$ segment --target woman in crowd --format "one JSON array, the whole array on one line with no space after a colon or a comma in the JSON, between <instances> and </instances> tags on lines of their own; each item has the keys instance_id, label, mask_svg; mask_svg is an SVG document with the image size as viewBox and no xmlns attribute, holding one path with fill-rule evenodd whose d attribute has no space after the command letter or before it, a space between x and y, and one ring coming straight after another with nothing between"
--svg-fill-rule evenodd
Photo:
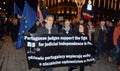
<instances>
[{"instance_id":1,"label":"woman in crowd","mask_svg":"<svg viewBox=\"0 0 120 71\"><path fill-rule=\"evenodd\" d=\"M78 31L77 35L81 36L84 35L88 35L86 34L85 33L85 26L82 24L81 24L78 26L78 28L79 26ZM80 71L84 71L85 70L85 66L84 65L80 65Z\"/></svg>"},{"instance_id":2,"label":"woman in crowd","mask_svg":"<svg viewBox=\"0 0 120 71\"><path fill-rule=\"evenodd\" d=\"M78 31L77 26L78 28L79 24L81 24L85 27L84 30L85 34L88 35L88 27L86 23L85 24L84 20L79 19L77 23L75 25L74 23L73 29L76 34Z\"/></svg>"},{"instance_id":3,"label":"woman in crowd","mask_svg":"<svg viewBox=\"0 0 120 71\"><path fill-rule=\"evenodd\" d=\"M85 29L84 24L79 24L77 28L78 29L76 35L80 36L85 35L87 35L85 33ZM84 65L80 65L80 71L84 71L85 70L85 66ZM72 69L73 70L68 70L70 71L74 70Z\"/></svg>"}]
</instances>

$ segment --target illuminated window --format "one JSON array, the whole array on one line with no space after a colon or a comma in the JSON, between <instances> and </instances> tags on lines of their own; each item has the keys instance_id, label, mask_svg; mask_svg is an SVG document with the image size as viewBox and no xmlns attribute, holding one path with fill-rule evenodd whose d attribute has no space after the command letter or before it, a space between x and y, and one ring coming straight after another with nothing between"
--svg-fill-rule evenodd
<instances>
[{"instance_id":1,"label":"illuminated window","mask_svg":"<svg viewBox=\"0 0 120 71\"><path fill-rule=\"evenodd\" d=\"M68 9L66 13L69 14L70 13Z\"/></svg>"},{"instance_id":2,"label":"illuminated window","mask_svg":"<svg viewBox=\"0 0 120 71\"><path fill-rule=\"evenodd\" d=\"M53 1L55 0L51 0L51 5L53 5Z\"/></svg>"},{"instance_id":3,"label":"illuminated window","mask_svg":"<svg viewBox=\"0 0 120 71\"><path fill-rule=\"evenodd\" d=\"M49 0L47 0L47 3L49 7Z\"/></svg>"},{"instance_id":4,"label":"illuminated window","mask_svg":"<svg viewBox=\"0 0 120 71\"><path fill-rule=\"evenodd\" d=\"M60 10L59 11L58 9L57 14L60 14Z\"/></svg>"},{"instance_id":5,"label":"illuminated window","mask_svg":"<svg viewBox=\"0 0 120 71\"><path fill-rule=\"evenodd\" d=\"M98 7L100 7L101 1L102 0L99 0L98 3Z\"/></svg>"},{"instance_id":6,"label":"illuminated window","mask_svg":"<svg viewBox=\"0 0 120 71\"><path fill-rule=\"evenodd\" d=\"M119 11L120 9L120 0L119 1Z\"/></svg>"},{"instance_id":7,"label":"illuminated window","mask_svg":"<svg viewBox=\"0 0 120 71\"><path fill-rule=\"evenodd\" d=\"M64 12L64 10L62 10L62 15Z\"/></svg>"},{"instance_id":8,"label":"illuminated window","mask_svg":"<svg viewBox=\"0 0 120 71\"><path fill-rule=\"evenodd\" d=\"M93 0L93 6L95 6L95 0Z\"/></svg>"},{"instance_id":9,"label":"illuminated window","mask_svg":"<svg viewBox=\"0 0 120 71\"><path fill-rule=\"evenodd\" d=\"M77 14L77 12L74 13Z\"/></svg>"},{"instance_id":10,"label":"illuminated window","mask_svg":"<svg viewBox=\"0 0 120 71\"><path fill-rule=\"evenodd\" d=\"M74 11L72 11L72 14L74 14Z\"/></svg>"},{"instance_id":11,"label":"illuminated window","mask_svg":"<svg viewBox=\"0 0 120 71\"><path fill-rule=\"evenodd\" d=\"M62 2L60 1L62 0L58 0L58 3Z\"/></svg>"},{"instance_id":12,"label":"illuminated window","mask_svg":"<svg viewBox=\"0 0 120 71\"><path fill-rule=\"evenodd\" d=\"M113 6L114 2L113 4L114 0L112 0L111 5L111 9L113 9Z\"/></svg>"},{"instance_id":13,"label":"illuminated window","mask_svg":"<svg viewBox=\"0 0 120 71\"><path fill-rule=\"evenodd\" d=\"M44 3L44 7L46 5L46 1L47 0L43 1Z\"/></svg>"},{"instance_id":14,"label":"illuminated window","mask_svg":"<svg viewBox=\"0 0 120 71\"><path fill-rule=\"evenodd\" d=\"M70 2L70 0L69 0L65 0L63 1Z\"/></svg>"},{"instance_id":15,"label":"illuminated window","mask_svg":"<svg viewBox=\"0 0 120 71\"><path fill-rule=\"evenodd\" d=\"M108 6L107 6L109 10L110 6L110 0L108 0Z\"/></svg>"},{"instance_id":16,"label":"illuminated window","mask_svg":"<svg viewBox=\"0 0 120 71\"><path fill-rule=\"evenodd\" d=\"M54 4L56 4L56 0L54 0Z\"/></svg>"},{"instance_id":17,"label":"illuminated window","mask_svg":"<svg viewBox=\"0 0 120 71\"><path fill-rule=\"evenodd\" d=\"M75 2L75 0L72 0L72 2Z\"/></svg>"}]
</instances>

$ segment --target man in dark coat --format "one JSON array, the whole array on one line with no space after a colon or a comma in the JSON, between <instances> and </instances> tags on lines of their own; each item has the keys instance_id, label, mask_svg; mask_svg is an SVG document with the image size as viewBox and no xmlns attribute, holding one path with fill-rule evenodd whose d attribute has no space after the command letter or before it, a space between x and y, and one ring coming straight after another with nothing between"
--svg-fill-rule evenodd
<instances>
[{"instance_id":1,"label":"man in dark coat","mask_svg":"<svg viewBox=\"0 0 120 71\"><path fill-rule=\"evenodd\" d=\"M36 33L39 34L58 34L58 29L56 25L54 24L53 23L54 17L52 15L48 15L45 20L46 23L44 27L40 27L38 28Z\"/></svg>"},{"instance_id":2,"label":"man in dark coat","mask_svg":"<svg viewBox=\"0 0 120 71\"><path fill-rule=\"evenodd\" d=\"M97 45L98 49L97 47L97 54L96 55L97 59L99 59L101 54L103 53L103 46L106 41L106 32L105 21L103 20L101 20L98 27L97 27L95 31L95 35L94 40Z\"/></svg>"},{"instance_id":3,"label":"man in dark coat","mask_svg":"<svg viewBox=\"0 0 120 71\"><path fill-rule=\"evenodd\" d=\"M37 30L36 34L58 34L58 30L57 26L53 24L54 18L52 15L48 15L45 20L46 23L44 27L39 27ZM41 67L41 71L52 71L52 67Z\"/></svg>"},{"instance_id":4,"label":"man in dark coat","mask_svg":"<svg viewBox=\"0 0 120 71\"><path fill-rule=\"evenodd\" d=\"M72 30L70 23L71 25L71 21L69 19L65 19L64 23L64 27L63 25L61 32L62 32L62 34L66 35L73 34L73 28Z\"/></svg>"}]
</instances>

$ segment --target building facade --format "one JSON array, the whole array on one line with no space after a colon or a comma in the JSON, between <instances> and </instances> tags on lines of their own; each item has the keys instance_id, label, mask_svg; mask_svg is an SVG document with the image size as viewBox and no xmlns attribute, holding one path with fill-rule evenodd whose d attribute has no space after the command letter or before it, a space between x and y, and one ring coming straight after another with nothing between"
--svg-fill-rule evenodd
<instances>
[{"instance_id":1,"label":"building facade","mask_svg":"<svg viewBox=\"0 0 120 71\"><path fill-rule=\"evenodd\" d=\"M49 13L53 15L57 18L61 16L62 17L67 18L71 18L73 16L77 15L77 7L75 1L76 0L39 0L39 5L42 7L47 9Z\"/></svg>"},{"instance_id":2,"label":"building facade","mask_svg":"<svg viewBox=\"0 0 120 71\"><path fill-rule=\"evenodd\" d=\"M120 19L120 0L38 0L38 2L41 8L46 8L49 12L51 14L55 16L56 18L60 16L69 17L77 16L79 12L78 13L79 8L78 7L80 3L82 10L80 11L84 11L87 12L91 14L94 14L95 17L99 17L104 18L102 17L116 19ZM90 1L93 7L91 11L87 11L86 6L87 8L87 5Z\"/></svg>"}]
</instances>

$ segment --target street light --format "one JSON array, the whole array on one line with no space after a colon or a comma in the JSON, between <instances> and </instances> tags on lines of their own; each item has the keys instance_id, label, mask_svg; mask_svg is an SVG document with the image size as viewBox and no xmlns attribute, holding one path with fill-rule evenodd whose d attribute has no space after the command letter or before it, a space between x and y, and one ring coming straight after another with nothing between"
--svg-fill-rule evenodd
<instances>
[{"instance_id":1,"label":"street light","mask_svg":"<svg viewBox=\"0 0 120 71\"><path fill-rule=\"evenodd\" d=\"M92 5L91 4L87 4L87 10L92 11Z\"/></svg>"},{"instance_id":2,"label":"street light","mask_svg":"<svg viewBox=\"0 0 120 71\"><path fill-rule=\"evenodd\" d=\"M3 9L1 8L0 8L1 11Z\"/></svg>"},{"instance_id":3,"label":"street light","mask_svg":"<svg viewBox=\"0 0 120 71\"><path fill-rule=\"evenodd\" d=\"M6 3L7 2L3 2L4 6Z\"/></svg>"},{"instance_id":4,"label":"street light","mask_svg":"<svg viewBox=\"0 0 120 71\"><path fill-rule=\"evenodd\" d=\"M47 9L48 9L47 5L46 8Z\"/></svg>"},{"instance_id":5,"label":"street light","mask_svg":"<svg viewBox=\"0 0 120 71\"><path fill-rule=\"evenodd\" d=\"M3 10L6 11L6 9Z\"/></svg>"}]
</instances>

